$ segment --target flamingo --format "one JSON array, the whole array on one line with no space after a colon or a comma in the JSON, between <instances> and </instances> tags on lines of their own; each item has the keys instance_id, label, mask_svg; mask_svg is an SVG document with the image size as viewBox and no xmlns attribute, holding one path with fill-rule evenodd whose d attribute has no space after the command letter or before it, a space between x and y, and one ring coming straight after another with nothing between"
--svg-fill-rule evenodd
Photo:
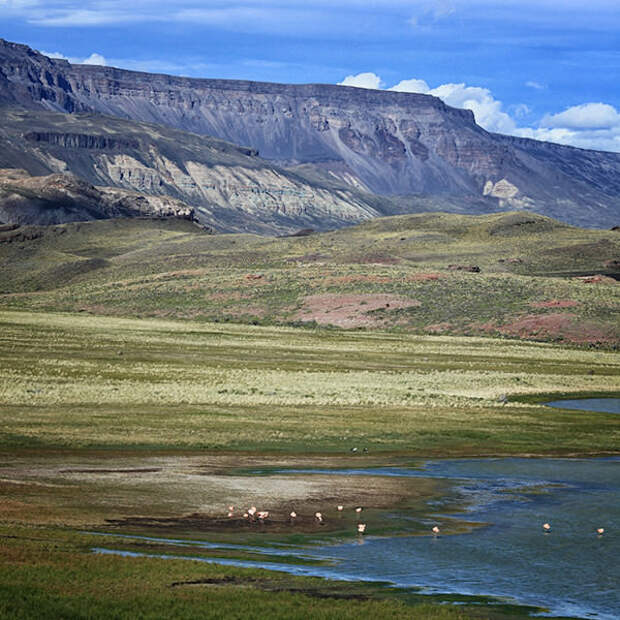
<instances>
[{"instance_id":1,"label":"flamingo","mask_svg":"<svg viewBox=\"0 0 620 620\"><path fill-rule=\"evenodd\" d=\"M257 513L257 517L261 520L268 518L269 514L269 512L267 511L260 511Z\"/></svg>"},{"instance_id":2,"label":"flamingo","mask_svg":"<svg viewBox=\"0 0 620 620\"><path fill-rule=\"evenodd\" d=\"M363 508L361 506L357 506L355 510L357 514L360 514L362 512Z\"/></svg>"},{"instance_id":3,"label":"flamingo","mask_svg":"<svg viewBox=\"0 0 620 620\"><path fill-rule=\"evenodd\" d=\"M316 512L315 515L315 517L319 523L322 523L323 521L323 516L321 512Z\"/></svg>"},{"instance_id":4,"label":"flamingo","mask_svg":"<svg viewBox=\"0 0 620 620\"><path fill-rule=\"evenodd\" d=\"M227 514L228 518L232 518L234 515L235 514L231 511L230 510Z\"/></svg>"},{"instance_id":5,"label":"flamingo","mask_svg":"<svg viewBox=\"0 0 620 620\"><path fill-rule=\"evenodd\" d=\"M337 508L338 511L341 512L343 511L344 507L343 505L338 505Z\"/></svg>"},{"instance_id":6,"label":"flamingo","mask_svg":"<svg viewBox=\"0 0 620 620\"><path fill-rule=\"evenodd\" d=\"M596 529L598 535L601 536L603 535L605 531L604 528L600 527Z\"/></svg>"},{"instance_id":7,"label":"flamingo","mask_svg":"<svg viewBox=\"0 0 620 620\"><path fill-rule=\"evenodd\" d=\"M246 511L243 515L244 520L245 519L248 519L249 517L248 511L247 513Z\"/></svg>"},{"instance_id":8,"label":"flamingo","mask_svg":"<svg viewBox=\"0 0 620 620\"><path fill-rule=\"evenodd\" d=\"M293 519L295 519L297 517L297 513L294 511L293 510L290 514L290 518Z\"/></svg>"},{"instance_id":9,"label":"flamingo","mask_svg":"<svg viewBox=\"0 0 620 620\"><path fill-rule=\"evenodd\" d=\"M434 526L432 529L432 531L435 535L439 535L440 531L440 528L438 526Z\"/></svg>"},{"instance_id":10,"label":"flamingo","mask_svg":"<svg viewBox=\"0 0 620 620\"><path fill-rule=\"evenodd\" d=\"M358 533L362 534L364 533L366 528L366 524L362 523L361 523L357 525L357 529Z\"/></svg>"},{"instance_id":11,"label":"flamingo","mask_svg":"<svg viewBox=\"0 0 620 620\"><path fill-rule=\"evenodd\" d=\"M546 533L551 531L551 525L548 523L544 523L542 527L545 532Z\"/></svg>"},{"instance_id":12,"label":"flamingo","mask_svg":"<svg viewBox=\"0 0 620 620\"><path fill-rule=\"evenodd\" d=\"M230 505L228 507L229 512L233 512L234 510L234 506Z\"/></svg>"},{"instance_id":13,"label":"flamingo","mask_svg":"<svg viewBox=\"0 0 620 620\"><path fill-rule=\"evenodd\" d=\"M254 506L252 506L252 507L248 509L247 513L253 518L257 510L258 509Z\"/></svg>"}]
</instances>

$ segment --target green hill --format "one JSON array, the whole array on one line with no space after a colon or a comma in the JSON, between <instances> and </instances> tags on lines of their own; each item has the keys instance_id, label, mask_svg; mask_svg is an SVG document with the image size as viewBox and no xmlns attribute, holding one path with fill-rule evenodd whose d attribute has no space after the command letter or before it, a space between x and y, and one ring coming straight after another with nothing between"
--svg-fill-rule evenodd
<instances>
[{"instance_id":1,"label":"green hill","mask_svg":"<svg viewBox=\"0 0 620 620\"><path fill-rule=\"evenodd\" d=\"M115 316L147 316L261 324L323 325L351 329L382 329L419 333L489 335L616 347L620 339L617 317L620 295L617 281L620 238L617 231L584 230L524 211L480 216L435 213L381 218L337 231L280 238L238 234L210 236L188 222L176 220L112 220L44 227L26 227L0 232L0 305L6 308L42 310L82 311Z\"/></svg>"}]
</instances>

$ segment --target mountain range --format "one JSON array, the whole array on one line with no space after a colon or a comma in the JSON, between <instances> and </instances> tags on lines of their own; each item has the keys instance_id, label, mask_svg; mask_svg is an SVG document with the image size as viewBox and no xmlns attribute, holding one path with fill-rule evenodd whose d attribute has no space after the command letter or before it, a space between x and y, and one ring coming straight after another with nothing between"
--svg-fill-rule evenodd
<instances>
[{"instance_id":1,"label":"mountain range","mask_svg":"<svg viewBox=\"0 0 620 620\"><path fill-rule=\"evenodd\" d=\"M561 145L490 133L477 125L471 111L452 108L433 96L328 85L291 85L241 81L198 79L133 72L110 67L79 65L47 57L29 47L0 39L0 168L21 168L31 175L74 174L95 187L114 187L151 196L169 196L188 205L199 221L225 231L290 232L303 227L334 228L383 215L436 210L480 214L521 208L585 227L610 227L618 224L620 197L620 154L585 150ZM9 208L0 217L10 221ZM0 206L6 193L0 186Z\"/></svg>"}]
</instances>

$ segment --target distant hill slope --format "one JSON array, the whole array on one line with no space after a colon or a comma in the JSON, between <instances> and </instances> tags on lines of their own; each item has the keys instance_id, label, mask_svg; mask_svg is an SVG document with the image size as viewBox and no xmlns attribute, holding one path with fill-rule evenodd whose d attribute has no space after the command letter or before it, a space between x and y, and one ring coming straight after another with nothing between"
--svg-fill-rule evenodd
<instances>
[{"instance_id":1,"label":"distant hill slope","mask_svg":"<svg viewBox=\"0 0 620 620\"><path fill-rule=\"evenodd\" d=\"M179 200L191 208L197 220L221 232L248 231L268 234L292 232L305 226L320 229L339 227L381 215L381 200L341 184L307 180L294 173L280 168L258 157L255 151L216 139L161 126L93 114L66 114L8 106L0 107L0 222L11 223L49 224L92 219L96 211L83 194L83 218L77 203L69 211L42 205L40 192L27 204L26 196L22 191L18 209L13 194L6 191L16 184L10 182L8 168L23 169L36 176L70 172L89 184L130 191L166 200L171 204ZM121 210L115 216L130 214Z\"/></svg>"},{"instance_id":2,"label":"distant hill slope","mask_svg":"<svg viewBox=\"0 0 620 620\"><path fill-rule=\"evenodd\" d=\"M262 157L287 166L300 166L299 172L314 179L331 178L367 192L400 197L385 204L390 213L442 208L478 213L524 207L574 224L591 227L607 227L618 224L620 206L620 154L598 152L488 133L476 124L470 111L453 109L432 96L324 85L290 85L224 80L203 80L133 72L107 67L71 65L65 61L49 59L25 46L0 40L0 101L73 113L91 111L170 126L201 134L207 134L258 150Z\"/></svg>"},{"instance_id":3,"label":"distant hill slope","mask_svg":"<svg viewBox=\"0 0 620 620\"><path fill-rule=\"evenodd\" d=\"M209 235L184 220L111 220L46 227L25 227L0 232L0 307L92 312L98 314L184 318L264 324L330 326L347 329L383 329L419 333L487 335L614 347L620 346L620 284L611 276L620 276L620 232L578 229L541 216L514 212L482 216L466 216L436 213L380 218L336 231L277 239L254 235Z\"/></svg>"}]
</instances>

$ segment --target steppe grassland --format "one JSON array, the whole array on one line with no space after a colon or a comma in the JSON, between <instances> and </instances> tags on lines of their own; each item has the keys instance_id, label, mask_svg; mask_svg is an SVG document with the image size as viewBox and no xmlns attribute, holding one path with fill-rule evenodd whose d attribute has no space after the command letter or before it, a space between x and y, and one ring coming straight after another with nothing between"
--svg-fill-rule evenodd
<instances>
[{"instance_id":1,"label":"steppe grassland","mask_svg":"<svg viewBox=\"0 0 620 620\"><path fill-rule=\"evenodd\" d=\"M617 318L620 301L620 287L611 283L591 285L571 278L531 277L553 273L573 274L601 269L604 262L617 257L620 250L619 235L611 231L585 231L530 214L500 214L476 217L441 214L428 214L381 219L343 230L296 238L272 239L248 235L205 235L187 222L114 221L67 225L25 244L1 243L0 257L5 267L0 275L0 304L6 308L63 311L86 309L96 314L162 317L265 324L331 322L328 312L318 317L306 303L309 295L391 295L412 300L414 304L400 309L397 304L369 312L361 302L355 310L355 320L360 327L422 332L437 330L459 335L492 334L506 324L513 336L554 341L598 342L609 347L620 340ZM449 263L481 266L481 274L454 272L447 269ZM518 326L523 317L533 319L533 325Z\"/></svg>"},{"instance_id":2,"label":"steppe grassland","mask_svg":"<svg viewBox=\"0 0 620 620\"><path fill-rule=\"evenodd\" d=\"M620 370L618 356L610 352L566 348L553 345L488 339L399 335L377 332L348 332L130 319L74 315L1 312L0 391L5 445L40 446L163 447L262 450L293 452L347 451L354 443L385 451L444 455L529 452L582 453L617 451L618 428L608 414L584 415L553 411L533 403L499 403L501 395L607 393L617 392Z\"/></svg>"}]
</instances>

